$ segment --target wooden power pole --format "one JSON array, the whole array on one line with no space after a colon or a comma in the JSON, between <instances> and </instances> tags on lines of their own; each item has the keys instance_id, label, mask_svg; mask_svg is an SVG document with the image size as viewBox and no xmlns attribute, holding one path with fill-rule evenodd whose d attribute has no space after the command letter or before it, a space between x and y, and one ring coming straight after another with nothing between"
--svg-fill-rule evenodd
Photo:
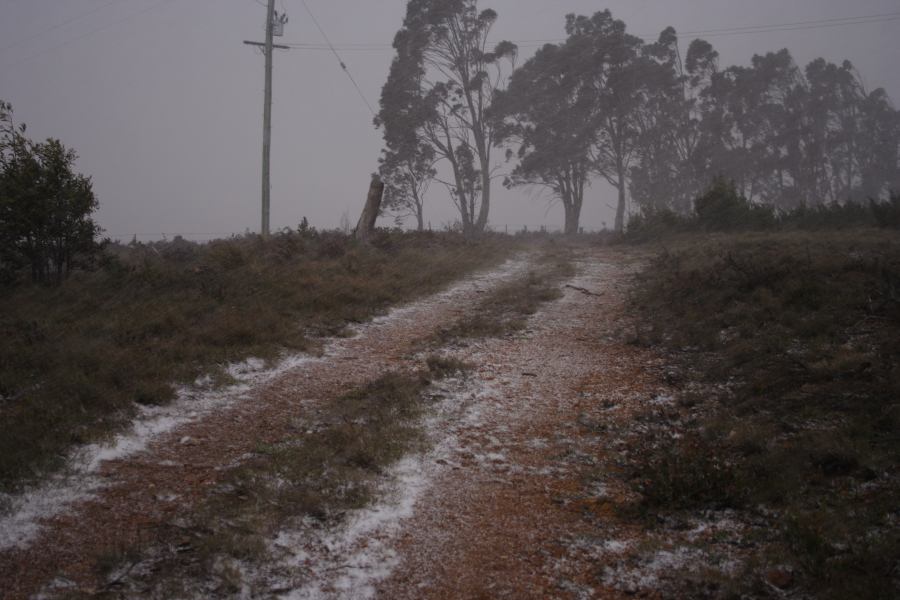
<instances>
[{"instance_id":1,"label":"wooden power pole","mask_svg":"<svg viewBox=\"0 0 900 600\"><path fill-rule=\"evenodd\" d=\"M273 44L274 30L276 25L275 0L268 0L266 23L266 43L244 41L245 44L262 47L265 55L265 79L263 131L262 170L262 199L261 232L262 237L268 237L270 232L270 193L271 189L270 178L271 134L273 48L288 49L287 46Z\"/></svg>"}]
</instances>

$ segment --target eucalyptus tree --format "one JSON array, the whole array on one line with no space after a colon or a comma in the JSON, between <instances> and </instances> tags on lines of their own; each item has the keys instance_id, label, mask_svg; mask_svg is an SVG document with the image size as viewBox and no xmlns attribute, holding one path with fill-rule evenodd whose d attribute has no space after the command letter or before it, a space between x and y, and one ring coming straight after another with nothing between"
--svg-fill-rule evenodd
<instances>
[{"instance_id":1,"label":"eucalyptus tree","mask_svg":"<svg viewBox=\"0 0 900 600\"><path fill-rule=\"evenodd\" d=\"M641 51L643 90L643 100L635 109L635 127L638 132L637 145L637 160L630 172L630 190L632 198L642 211L653 211L662 209L685 212L685 205L689 205L692 196L685 193L685 184L690 178L689 159L681 154L682 149L690 152L690 140L685 134L691 134L689 115L690 102L686 97L685 82L679 73L680 65L677 36L674 29L669 26L660 35L657 42L644 45Z\"/></svg>"},{"instance_id":2,"label":"eucalyptus tree","mask_svg":"<svg viewBox=\"0 0 900 600\"><path fill-rule=\"evenodd\" d=\"M891 191L900 191L900 112L894 108L888 95L884 89L878 88L865 96L861 104L861 117L858 129L861 143L858 153L860 181L856 198L888 199Z\"/></svg>"},{"instance_id":3,"label":"eucalyptus tree","mask_svg":"<svg viewBox=\"0 0 900 600\"><path fill-rule=\"evenodd\" d=\"M857 176L857 149L859 142L858 121L860 114L860 106L865 93L852 64L846 60L839 66L819 58L806 67L812 102L816 102L817 132L822 140L823 157L825 161L821 186L828 199L833 202L841 202L853 197L854 183Z\"/></svg>"},{"instance_id":4,"label":"eucalyptus tree","mask_svg":"<svg viewBox=\"0 0 900 600\"><path fill-rule=\"evenodd\" d=\"M837 65L820 58L813 61L806 67L807 90L803 97L806 129L802 132L810 142L813 152L807 157L809 185L824 199L832 202L859 201L867 197L884 198L890 189L900 184L898 149L900 145L900 115L883 89L868 92L850 61Z\"/></svg>"},{"instance_id":5,"label":"eucalyptus tree","mask_svg":"<svg viewBox=\"0 0 900 600\"><path fill-rule=\"evenodd\" d=\"M570 48L578 69L592 95L594 120L585 124L595 133L592 149L592 165L594 170L616 188L618 193L615 221L615 230L623 231L627 205L627 193L630 169L637 159L640 134L638 115L640 108L646 101L645 75L641 39L627 33L625 22L614 19L608 9L589 17L570 14L566 18L567 44Z\"/></svg>"},{"instance_id":6,"label":"eucalyptus tree","mask_svg":"<svg viewBox=\"0 0 900 600\"><path fill-rule=\"evenodd\" d=\"M713 159L706 117L708 107L704 102L704 96L718 70L718 54L708 42L696 38L689 46L686 57L682 58L675 29L668 27L661 32L657 40L641 48L642 100L636 107L635 121L638 132L636 158L630 172L630 192L635 203L644 212L667 210L686 215L693 211L693 202L712 181L711 164Z\"/></svg>"},{"instance_id":7,"label":"eucalyptus tree","mask_svg":"<svg viewBox=\"0 0 900 600\"><path fill-rule=\"evenodd\" d=\"M491 199L491 183L495 173L491 155L496 139L495 125L487 116L497 91L504 87L508 72L513 69L517 50L514 44L504 41L489 49L488 37L498 16L494 10L479 10L477 0L409 0L403 25L394 40L395 56L381 98L381 108L375 124L383 126L387 156L398 154L406 156L426 145L432 149L434 158L449 165L451 179L445 182L459 211L462 228L468 233L483 232L488 222Z\"/></svg>"},{"instance_id":8,"label":"eucalyptus tree","mask_svg":"<svg viewBox=\"0 0 900 600\"><path fill-rule=\"evenodd\" d=\"M573 46L547 44L513 73L507 90L497 96L492 113L498 124L498 143L515 143L518 151L507 150L507 158L517 157L517 164L505 181L506 186L541 186L551 190L555 199L563 205L565 216L564 232L571 235L578 231L585 189L589 184L592 167L591 150L596 138L596 132L590 125L597 122L596 106Z\"/></svg>"},{"instance_id":9,"label":"eucalyptus tree","mask_svg":"<svg viewBox=\"0 0 900 600\"><path fill-rule=\"evenodd\" d=\"M795 87L802 84L802 75L787 49L776 52L754 56L749 67L733 66L714 75L705 93L706 111L704 124L709 141L710 168L715 173L725 175L736 182L739 194L755 201L773 205L780 203L789 187L786 152L788 115L786 108Z\"/></svg>"}]
</instances>

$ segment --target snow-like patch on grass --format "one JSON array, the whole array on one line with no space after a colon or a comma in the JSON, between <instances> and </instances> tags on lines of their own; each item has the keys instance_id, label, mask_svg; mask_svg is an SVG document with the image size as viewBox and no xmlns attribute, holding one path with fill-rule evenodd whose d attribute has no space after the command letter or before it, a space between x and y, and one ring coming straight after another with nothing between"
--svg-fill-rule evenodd
<instances>
[{"instance_id":1,"label":"snow-like patch on grass","mask_svg":"<svg viewBox=\"0 0 900 600\"><path fill-rule=\"evenodd\" d=\"M21 493L0 495L0 506L7 508L0 518L0 551L27 546L41 530L41 522L64 513L78 502L87 500L111 483L98 475L101 465L107 461L128 458L146 450L151 443L179 427L248 398L250 390L316 359L306 355L299 354L285 357L273 367L267 369L264 361L253 359L227 366L225 371L237 382L223 390L211 389L207 378L198 379L195 385L178 388L176 400L166 406L140 407L138 415L127 432L116 435L111 442L91 444L77 449L70 455L65 469L36 486Z\"/></svg>"},{"instance_id":2,"label":"snow-like patch on grass","mask_svg":"<svg viewBox=\"0 0 900 600\"><path fill-rule=\"evenodd\" d=\"M600 546L605 553L620 554L627 550L631 545L628 541L614 540L607 540Z\"/></svg>"},{"instance_id":3,"label":"snow-like patch on grass","mask_svg":"<svg viewBox=\"0 0 900 600\"><path fill-rule=\"evenodd\" d=\"M525 273L531 263L527 254L521 254L506 261L497 268L476 273L445 290L411 303L389 309L386 314L377 316L366 322L352 325L348 328L354 338L367 333L371 330L381 328L414 317L416 313L444 304L453 305L454 299L471 294L473 292L479 293L494 287L499 283L512 279ZM326 354L333 354L343 348L342 339L336 339Z\"/></svg>"},{"instance_id":4,"label":"snow-like patch on grass","mask_svg":"<svg viewBox=\"0 0 900 600\"><path fill-rule=\"evenodd\" d=\"M401 561L393 545L406 520L413 516L417 502L432 485L441 469L452 469L455 464L452 459L462 449L459 433L483 423L485 401L495 393L494 389L472 380L452 378L433 384L435 396L441 398L422 425L433 446L429 451L402 459L386 472L376 503L347 515L344 524L331 528L307 519L280 533L272 544L272 556L285 556L270 573L258 573L270 589L283 590L278 597L288 600L361 600L374 597L378 583L388 578Z\"/></svg>"},{"instance_id":5,"label":"snow-like patch on grass","mask_svg":"<svg viewBox=\"0 0 900 600\"><path fill-rule=\"evenodd\" d=\"M661 406L672 405L674 402L674 397L669 394L657 394L654 398L650 399L649 404L656 406Z\"/></svg>"},{"instance_id":6,"label":"snow-like patch on grass","mask_svg":"<svg viewBox=\"0 0 900 600\"><path fill-rule=\"evenodd\" d=\"M608 567L604 569L603 579L605 584L631 592L642 589L654 588L659 584L660 578L669 572L692 568L702 563L702 557L700 552L690 548L680 547L673 550L660 550L651 556L642 560L639 566L632 568L626 566Z\"/></svg>"},{"instance_id":7,"label":"snow-like patch on grass","mask_svg":"<svg viewBox=\"0 0 900 600\"><path fill-rule=\"evenodd\" d=\"M376 584L390 575L400 560L389 542L400 531L401 523L412 515L415 503L429 484L426 465L421 457L407 457L398 462L387 474L389 482L381 491L381 499L375 505L353 512L345 524L333 532L300 530L280 533L273 544L290 552L292 556L284 566L305 571L309 576L305 584L280 596L287 600L310 600L323 598L364 599L374 597Z\"/></svg>"}]
</instances>

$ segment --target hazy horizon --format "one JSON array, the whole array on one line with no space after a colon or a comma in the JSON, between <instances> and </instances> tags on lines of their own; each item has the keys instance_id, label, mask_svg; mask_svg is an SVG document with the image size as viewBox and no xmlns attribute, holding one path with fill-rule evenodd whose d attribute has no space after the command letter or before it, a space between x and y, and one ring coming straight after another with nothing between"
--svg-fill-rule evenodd
<instances>
[{"instance_id":1,"label":"hazy horizon","mask_svg":"<svg viewBox=\"0 0 900 600\"><path fill-rule=\"evenodd\" d=\"M262 109L263 57L242 40L262 40L265 9L258 1L192 2L185 0L3 0L0 9L0 96L14 105L16 122L26 122L32 138L55 137L79 153L78 170L91 176L101 206L96 219L110 237L153 239L178 235L200 240L258 230ZM812 26L796 25L762 33L730 31L681 38L683 49L695 37L707 38L721 54L721 65L748 64L753 55L788 48L800 67L820 56L832 62L852 61L869 89L884 87L895 102L900 98L900 74L895 63L900 54L900 9L894 0L862 0L850 6L835 0L760 1L752 3L710 0L672 1L500 0L480 3L500 13L492 38L519 42L521 65L542 41L562 39L565 13L589 14L608 8L646 41L670 24L680 32L816 21ZM316 228L336 228L345 212L355 224L382 146L381 133L373 127L371 114L329 50L318 47L277 52L275 56L272 185L272 229L295 227L305 215ZM405 1L305 0L338 50L371 106L375 108L394 53L389 46L405 12ZM562 226L562 208L547 206L547 194L532 190L504 190L497 180L490 224L497 230ZM280 44L321 44L323 39L299 0L278 0L277 8L291 16ZM615 190L597 180L586 194L582 225L591 231L611 222ZM445 190L434 184L426 204L426 220L439 229L456 218ZM823 20L896 13L865 24L832 26Z\"/></svg>"}]
</instances>

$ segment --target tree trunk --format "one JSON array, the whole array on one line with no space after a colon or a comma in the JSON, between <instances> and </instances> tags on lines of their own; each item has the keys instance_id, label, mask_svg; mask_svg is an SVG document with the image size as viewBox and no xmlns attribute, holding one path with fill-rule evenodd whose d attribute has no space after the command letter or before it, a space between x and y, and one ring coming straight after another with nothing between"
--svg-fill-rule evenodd
<instances>
[{"instance_id":1,"label":"tree trunk","mask_svg":"<svg viewBox=\"0 0 900 600\"><path fill-rule=\"evenodd\" d=\"M478 218L474 229L478 233L484 232L488 222L491 197L491 190L490 165L488 160L484 157L481 158L482 179L481 202Z\"/></svg>"},{"instance_id":2,"label":"tree trunk","mask_svg":"<svg viewBox=\"0 0 900 600\"><path fill-rule=\"evenodd\" d=\"M624 222L626 203L626 193L625 189L626 183L624 177L620 176L618 184L618 201L615 220L615 231L619 233L624 232Z\"/></svg>"},{"instance_id":3,"label":"tree trunk","mask_svg":"<svg viewBox=\"0 0 900 600\"><path fill-rule=\"evenodd\" d=\"M415 182L411 182L411 190L414 213L417 223L417 231L422 232L424 229L424 199L420 197L418 189Z\"/></svg>"},{"instance_id":4,"label":"tree trunk","mask_svg":"<svg viewBox=\"0 0 900 600\"><path fill-rule=\"evenodd\" d=\"M368 193L366 203L355 230L354 236L358 240L366 243L374 230L376 221L379 213L384 191L385 185L378 176L373 176Z\"/></svg>"},{"instance_id":5,"label":"tree trunk","mask_svg":"<svg viewBox=\"0 0 900 600\"><path fill-rule=\"evenodd\" d=\"M421 205L419 205L416 212L417 224L417 231L421 232L424 231L424 219L423 210Z\"/></svg>"},{"instance_id":6,"label":"tree trunk","mask_svg":"<svg viewBox=\"0 0 900 600\"><path fill-rule=\"evenodd\" d=\"M564 231L566 236L575 235L578 231L580 216L573 202L564 202L565 214L565 218Z\"/></svg>"}]
</instances>

